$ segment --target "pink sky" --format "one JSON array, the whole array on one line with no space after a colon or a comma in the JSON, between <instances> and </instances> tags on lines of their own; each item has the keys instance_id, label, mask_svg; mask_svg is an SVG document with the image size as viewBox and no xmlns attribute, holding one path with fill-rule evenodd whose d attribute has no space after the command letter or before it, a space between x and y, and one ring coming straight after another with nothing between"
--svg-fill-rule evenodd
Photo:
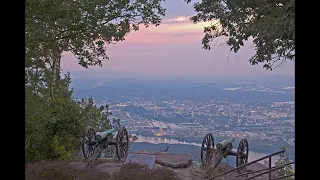
<instances>
[{"instance_id":1,"label":"pink sky","mask_svg":"<svg viewBox=\"0 0 320 180\"><path fill-rule=\"evenodd\" d=\"M254 53L252 42L247 42L243 48L236 54L229 51L229 47L224 45L225 39L220 39L217 43L210 51L202 49L201 42L203 35L203 28L207 23L192 24L189 20L190 16L194 14L191 5L187 5L181 0L175 0L175 2L166 2L165 5L167 8L167 17L160 26L156 27L151 26L147 28L142 28L137 32L131 32L126 38L126 40L115 45L107 45L108 53L110 60L104 63L103 67L92 67L91 70L106 72L110 71L118 73L140 73L148 76L185 75L216 76L226 75L228 76L237 75L277 75L294 76L294 62L289 62L281 67L274 70L272 72L264 70L261 65L252 66L248 61ZM78 65L75 57L67 51L63 56L61 65L64 71L88 71ZM178 11L177 7L181 8Z\"/></svg>"}]
</instances>

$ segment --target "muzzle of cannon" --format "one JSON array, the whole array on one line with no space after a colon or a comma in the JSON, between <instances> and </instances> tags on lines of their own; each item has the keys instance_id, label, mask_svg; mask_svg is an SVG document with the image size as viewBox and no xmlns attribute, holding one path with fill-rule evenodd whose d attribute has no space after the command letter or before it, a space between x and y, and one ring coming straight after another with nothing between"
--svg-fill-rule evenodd
<instances>
[{"instance_id":1,"label":"muzzle of cannon","mask_svg":"<svg viewBox=\"0 0 320 180\"><path fill-rule=\"evenodd\" d=\"M225 148L228 144L232 144L235 140L235 138L230 138L225 140L224 140L218 143L217 142L216 148L220 150Z\"/></svg>"},{"instance_id":2,"label":"muzzle of cannon","mask_svg":"<svg viewBox=\"0 0 320 180\"><path fill-rule=\"evenodd\" d=\"M105 139L109 133L113 133L117 131L117 129L113 127L113 128L110 129L106 131L102 132L97 132L95 137L97 141L100 141Z\"/></svg>"}]
</instances>

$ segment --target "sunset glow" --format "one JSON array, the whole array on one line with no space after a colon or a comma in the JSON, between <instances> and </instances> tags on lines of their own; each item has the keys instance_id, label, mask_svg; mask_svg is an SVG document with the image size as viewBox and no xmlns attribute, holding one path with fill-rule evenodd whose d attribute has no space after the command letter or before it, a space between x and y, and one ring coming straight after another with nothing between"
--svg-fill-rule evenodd
<instances>
[{"instance_id":1,"label":"sunset glow","mask_svg":"<svg viewBox=\"0 0 320 180\"><path fill-rule=\"evenodd\" d=\"M106 46L108 55L110 59L102 68L98 67L90 67L91 70L98 71L110 71L118 73L136 73L150 76L185 75L198 75L202 76L225 75L237 75L235 74L249 75L253 73L257 73L261 75L267 75L272 73L269 71L265 71L261 65L252 66L248 61L255 51L251 41L245 42L245 46L236 54L229 51L230 47L226 46L226 37L219 38L213 42L210 52L202 49L201 41L204 35L204 27L217 23L219 21L194 23L190 21L190 17L195 14L193 7L180 0L176 1L166 1L165 5L167 9L167 13L161 24L158 26L151 25L147 28L141 25L139 31L131 32L126 36L125 41L120 42L115 45L111 44ZM77 61L71 52L64 52L61 64L64 71L88 71L78 65ZM272 74L278 74L294 76L294 62L289 62L281 67L281 70L273 70Z\"/></svg>"}]
</instances>

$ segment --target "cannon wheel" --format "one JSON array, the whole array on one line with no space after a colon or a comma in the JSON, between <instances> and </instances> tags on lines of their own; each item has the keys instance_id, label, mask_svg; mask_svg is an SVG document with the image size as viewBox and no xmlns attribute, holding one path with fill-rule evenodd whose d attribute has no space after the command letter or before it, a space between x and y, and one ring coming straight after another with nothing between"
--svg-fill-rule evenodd
<instances>
[{"instance_id":1,"label":"cannon wheel","mask_svg":"<svg viewBox=\"0 0 320 180\"><path fill-rule=\"evenodd\" d=\"M203 166L208 166L212 163L211 162L213 155L214 142L214 138L212 134L211 133L207 133L209 134L206 134L203 140L201 150L201 162Z\"/></svg>"},{"instance_id":2,"label":"cannon wheel","mask_svg":"<svg viewBox=\"0 0 320 180\"><path fill-rule=\"evenodd\" d=\"M117 156L119 160L124 160L126 157L128 153L129 145L129 139L127 130L125 128L121 128L118 132L117 134L116 141L116 150Z\"/></svg>"},{"instance_id":3,"label":"cannon wheel","mask_svg":"<svg viewBox=\"0 0 320 180\"><path fill-rule=\"evenodd\" d=\"M99 143L99 145L94 149L94 153L87 159L89 160L87 166L87 167L91 167L94 166L98 158L101 154L104 149L104 145L103 143Z\"/></svg>"},{"instance_id":4,"label":"cannon wheel","mask_svg":"<svg viewBox=\"0 0 320 180\"><path fill-rule=\"evenodd\" d=\"M238 167L240 166L248 163L249 150L248 143L247 139L242 139L239 144L237 152L236 162L236 166ZM245 170L245 168L240 168L239 170L238 168L238 173L242 174Z\"/></svg>"},{"instance_id":5,"label":"cannon wheel","mask_svg":"<svg viewBox=\"0 0 320 180\"><path fill-rule=\"evenodd\" d=\"M96 132L93 127L88 127L85 132L83 136L82 145L82 152L85 159L87 159L92 156L96 148L96 146L94 142L95 137L96 133Z\"/></svg>"}]
</instances>

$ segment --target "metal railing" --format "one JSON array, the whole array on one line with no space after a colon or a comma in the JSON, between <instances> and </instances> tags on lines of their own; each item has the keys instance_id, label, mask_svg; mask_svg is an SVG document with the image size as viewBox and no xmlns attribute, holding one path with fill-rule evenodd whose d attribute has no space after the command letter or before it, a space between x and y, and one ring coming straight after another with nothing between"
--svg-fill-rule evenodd
<instances>
[{"instance_id":1,"label":"metal railing","mask_svg":"<svg viewBox=\"0 0 320 180\"><path fill-rule=\"evenodd\" d=\"M270 180L282 179L288 177L295 176L295 173L289 175L277 177L273 179L272 178L271 173L284 167L290 165L295 163L296 162L292 162L279 166L272 167L271 158L271 157L285 152L286 150L284 149L280 151L274 153L260 158L246 164L239 166L238 167L227 171L219 174L215 176L208 178L208 180L212 180L214 179L230 173L236 171L236 170L244 168L250 165L260 161L268 158L268 168L262 169L241 174L240 174L235 177L246 176L246 179L243 180L248 180L253 179L257 177L261 176L265 174L268 174L269 177L267 178ZM256 172L261 172L263 173L260 173L250 177L247 176L251 174L258 173ZM266 171L264 172L262 171Z\"/></svg>"}]
</instances>

